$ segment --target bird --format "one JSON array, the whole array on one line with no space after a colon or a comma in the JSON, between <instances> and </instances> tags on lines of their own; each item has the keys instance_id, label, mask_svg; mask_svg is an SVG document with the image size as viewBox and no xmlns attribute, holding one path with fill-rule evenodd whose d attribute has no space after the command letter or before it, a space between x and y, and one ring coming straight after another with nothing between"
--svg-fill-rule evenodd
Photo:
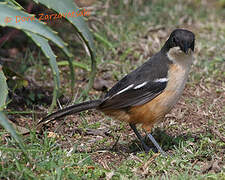
<instances>
[{"instance_id":1,"label":"bird","mask_svg":"<svg viewBox=\"0 0 225 180\"><path fill-rule=\"evenodd\" d=\"M188 78L189 71L194 58L195 37L194 33L186 29L179 28L172 31L172 32L159 52L158 52L140 66L125 76L119 81L107 92L103 98L87 101L69 106L53 113L43 118L39 123L46 123L68 115L79 113L79 112L91 109L95 109L102 112L106 115L118 120L128 123L142 144L145 152L149 152L150 148L146 144L137 129L137 124L141 124L148 137L162 155L166 155L166 154L151 134L151 130L154 124L163 120L166 114L170 112L181 96Z\"/></svg>"}]
</instances>

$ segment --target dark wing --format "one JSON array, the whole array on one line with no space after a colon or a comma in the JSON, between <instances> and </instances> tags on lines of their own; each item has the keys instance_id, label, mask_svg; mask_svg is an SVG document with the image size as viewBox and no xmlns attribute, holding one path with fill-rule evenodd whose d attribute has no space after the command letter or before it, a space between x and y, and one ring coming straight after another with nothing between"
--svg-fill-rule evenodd
<instances>
[{"instance_id":1,"label":"dark wing","mask_svg":"<svg viewBox=\"0 0 225 180\"><path fill-rule=\"evenodd\" d=\"M150 101L160 94L165 88L167 83L168 82L159 83L149 82L145 87L137 89L130 89L122 93L109 98L102 102L100 106L99 107L106 110L109 109L118 109L130 107L144 104Z\"/></svg>"},{"instance_id":2,"label":"dark wing","mask_svg":"<svg viewBox=\"0 0 225 180\"><path fill-rule=\"evenodd\" d=\"M103 100L99 107L99 108L104 110L111 109L117 109L126 108L130 107L144 104L150 101L163 92L168 82L164 80L168 78L167 77L169 66L172 62L168 59L166 55L164 55L159 52L155 55L149 60L141 66L126 76L122 79L115 85L110 90L106 95Z\"/></svg>"}]
</instances>

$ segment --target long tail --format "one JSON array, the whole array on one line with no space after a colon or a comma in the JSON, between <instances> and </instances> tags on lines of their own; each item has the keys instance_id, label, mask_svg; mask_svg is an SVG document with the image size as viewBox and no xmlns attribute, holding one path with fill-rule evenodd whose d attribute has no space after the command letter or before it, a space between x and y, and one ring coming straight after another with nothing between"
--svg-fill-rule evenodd
<instances>
[{"instance_id":1,"label":"long tail","mask_svg":"<svg viewBox=\"0 0 225 180\"><path fill-rule=\"evenodd\" d=\"M45 117L37 123L39 124L43 122L45 122L45 124L49 123L49 122L59 118L64 117L64 116L73 114L78 113L85 110L97 108L101 102L101 100L91 100L93 101L88 101L77 104L72 105L60 110L53 113Z\"/></svg>"}]
</instances>

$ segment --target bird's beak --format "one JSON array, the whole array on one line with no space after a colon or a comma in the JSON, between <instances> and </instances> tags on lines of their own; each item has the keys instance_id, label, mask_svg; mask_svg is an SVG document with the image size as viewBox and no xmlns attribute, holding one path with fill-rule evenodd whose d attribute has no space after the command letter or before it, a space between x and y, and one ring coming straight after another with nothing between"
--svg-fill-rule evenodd
<instances>
[{"instance_id":1,"label":"bird's beak","mask_svg":"<svg viewBox=\"0 0 225 180\"><path fill-rule=\"evenodd\" d=\"M190 47L186 44L185 43L181 50L186 54L188 54L188 51Z\"/></svg>"},{"instance_id":2,"label":"bird's beak","mask_svg":"<svg viewBox=\"0 0 225 180\"><path fill-rule=\"evenodd\" d=\"M193 52L194 50L194 46L192 44L191 46L187 44L184 44L183 48L182 46L181 49L185 54L188 54L190 48Z\"/></svg>"}]
</instances>

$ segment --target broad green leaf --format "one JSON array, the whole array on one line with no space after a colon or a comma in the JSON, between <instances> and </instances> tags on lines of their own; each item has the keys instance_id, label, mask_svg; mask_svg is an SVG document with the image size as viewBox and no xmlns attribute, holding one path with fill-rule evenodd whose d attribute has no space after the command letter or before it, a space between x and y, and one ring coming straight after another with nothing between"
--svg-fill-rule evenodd
<instances>
[{"instance_id":1,"label":"broad green leaf","mask_svg":"<svg viewBox=\"0 0 225 180\"><path fill-rule=\"evenodd\" d=\"M40 47L42 51L49 60L49 63L51 67L53 73L54 83L54 88L52 104L51 103L50 112L51 112L56 104L57 96L59 91L60 85L60 79L58 66L56 60L56 56L52 50L49 44L47 39L44 38L39 35L32 33L28 31L25 31L26 34L31 37L36 44Z\"/></svg>"},{"instance_id":2,"label":"broad green leaf","mask_svg":"<svg viewBox=\"0 0 225 180\"><path fill-rule=\"evenodd\" d=\"M47 38L48 39L52 41L60 47L68 57L69 65L71 73L71 80L72 88L74 85L74 71L72 63L72 56L69 52L66 47L66 44L55 34L57 33L52 30L44 23L35 18L34 19L34 15L25 13L22 9L5 3L0 3L0 16L3 20L4 21L0 21L0 26L8 26L23 30L25 33L30 34L36 34L38 36L43 37L47 42ZM57 73L55 75L53 74L55 82L54 94L53 95L53 100L51 108L52 108L56 101L55 97L57 96L57 92L59 88L59 80L57 80L56 76L58 76ZM52 69L56 69L55 67L56 63L55 63L54 67L52 63L50 63ZM50 46L48 45L49 47L45 50L50 52ZM51 56L51 62L53 62L53 58ZM21 19L26 18L25 22ZM39 44L45 43L42 40L42 43L39 42ZM45 51L43 47L41 51ZM55 72L57 71L53 71L53 73Z\"/></svg>"},{"instance_id":3,"label":"broad green leaf","mask_svg":"<svg viewBox=\"0 0 225 180\"><path fill-rule=\"evenodd\" d=\"M61 1L49 0L33 0L37 3L40 3L48 7L49 8L54 10L59 13L62 13L68 21L72 23L76 29L78 33L79 33L90 48L93 53L95 53L94 49L95 49L93 41L93 37L89 30L89 29L82 16L85 15L88 15L88 12L84 10L82 15L80 10L74 2L74 0L65 0ZM87 12L86 14L83 14L86 12ZM72 14L73 12L73 16L72 18Z\"/></svg>"},{"instance_id":4,"label":"broad green leaf","mask_svg":"<svg viewBox=\"0 0 225 180\"><path fill-rule=\"evenodd\" d=\"M25 12L20 8L18 7L14 7L6 3L0 3L0 18L1 16L0 26L7 26L22 30L26 30L36 34L38 34L52 41L64 51L69 57L72 56L68 51L66 47L67 44L61 40L63 39L56 35L57 32L56 32L51 29L44 23L38 20L33 14L29 14Z\"/></svg>"},{"instance_id":5,"label":"broad green leaf","mask_svg":"<svg viewBox=\"0 0 225 180\"><path fill-rule=\"evenodd\" d=\"M6 81L6 76L5 78L3 71L2 72L2 67L0 64L0 112L4 107L6 102L8 91L8 89Z\"/></svg>"},{"instance_id":6,"label":"broad green leaf","mask_svg":"<svg viewBox=\"0 0 225 180\"><path fill-rule=\"evenodd\" d=\"M23 152L27 160L29 159L27 153L27 152L23 143L23 142L16 132L15 130L9 122L7 118L1 110L0 112L0 123L6 130L6 131L10 133L11 135L15 140L16 141Z\"/></svg>"},{"instance_id":7,"label":"broad green leaf","mask_svg":"<svg viewBox=\"0 0 225 180\"><path fill-rule=\"evenodd\" d=\"M96 73L96 60L95 49L93 39L93 37L89 29L82 16L75 14L81 12L80 10L74 2L74 0L65 0L61 1L49 0L34 0L35 2L40 3L46 6L51 9L55 10L58 14L59 13L63 14L68 21L72 24L73 24L75 28L81 37L85 44L88 48L89 52L91 56L92 63L91 68L92 71L91 72L88 89L90 89L93 84L95 75ZM72 14L74 14L74 17L72 17ZM85 13L85 8L84 11Z\"/></svg>"}]
</instances>

